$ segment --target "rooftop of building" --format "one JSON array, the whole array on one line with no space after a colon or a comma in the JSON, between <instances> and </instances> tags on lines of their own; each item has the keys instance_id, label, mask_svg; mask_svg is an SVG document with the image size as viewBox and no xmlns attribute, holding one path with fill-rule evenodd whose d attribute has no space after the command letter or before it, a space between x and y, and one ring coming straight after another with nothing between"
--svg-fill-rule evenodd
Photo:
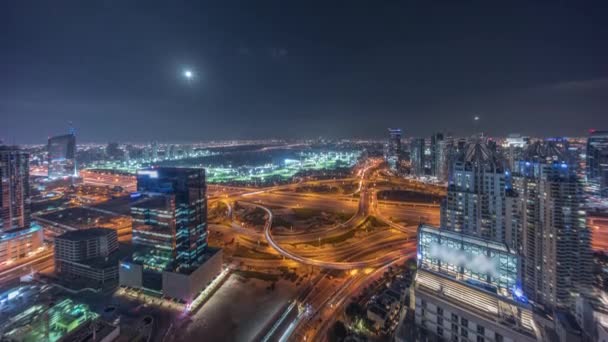
<instances>
[{"instance_id":1,"label":"rooftop of building","mask_svg":"<svg viewBox=\"0 0 608 342\"><path fill-rule=\"evenodd\" d=\"M75 261L63 260L62 261L80 265L89 268L99 270L108 268L118 266L120 261L127 257L131 254L132 250L130 246L123 244L119 244L119 248L111 253L107 256L103 256L91 258L84 260Z\"/></svg>"},{"instance_id":2,"label":"rooftop of building","mask_svg":"<svg viewBox=\"0 0 608 342\"><path fill-rule=\"evenodd\" d=\"M0 237L0 242L1 242L13 239L20 236L24 236L25 235L34 233L41 230L41 226L34 222L32 222L29 227L16 228L8 230L1 232Z\"/></svg>"},{"instance_id":3,"label":"rooftop of building","mask_svg":"<svg viewBox=\"0 0 608 342\"><path fill-rule=\"evenodd\" d=\"M71 133L67 133L69 134L65 134L53 136L48 138L48 141L57 140L59 140L69 138L75 138L75 135Z\"/></svg>"},{"instance_id":4,"label":"rooftop of building","mask_svg":"<svg viewBox=\"0 0 608 342\"><path fill-rule=\"evenodd\" d=\"M80 241L87 240L104 236L112 235L116 235L116 231L112 229L108 228L90 228L88 229L84 229L72 231L67 232L55 238L57 239L75 241Z\"/></svg>"},{"instance_id":5,"label":"rooftop of building","mask_svg":"<svg viewBox=\"0 0 608 342\"><path fill-rule=\"evenodd\" d=\"M512 253L506 244L489 239L454 231L436 227L425 224L421 224L419 227L419 233L424 232L438 235L448 237L454 239L459 240L492 249L501 251L507 253Z\"/></svg>"},{"instance_id":6,"label":"rooftop of building","mask_svg":"<svg viewBox=\"0 0 608 342\"><path fill-rule=\"evenodd\" d=\"M523 160L530 161L564 161L566 158L566 154L564 150L563 150L553 142L545 142L537 141L529 145L528 145L523 154Z\"/></svg>"},{"instance_id":7,"label":"rooftop of building","mask_svg":"<svg viewBox=\"0 0 608 342\"><path fill-rule=\"evenodd\" d=\"M73 207L41 215L40 218L46 220L76 228L92 228L98 226L104 226L107 224L111 224L117 219L123 218L127 216L121 216L107 212L81 207Z\"/></svg>"},{"instance_id":8,"label":"rooftop of building","mask_svg":"<svg viewBox=\"0 0 608 342\"><path fill-rule=\"evenodd\" d=\"M145 246L140 246L128 257L123 260L127 263L133 263L148 266L159 271L171 271L174 269L173 261L166 258L159 254L152 248ZM208 246L205 250L203 255L203 259L199 267L210 259L222 250L221 248L211 247ZM198 267L180 271L180 273L188 275L195 271Z\"/></svg>"},{"instance_id":9,"label":"rooftop of building","mask_svg":"<svg viewBox=\"0 0 608 342\"><path fill-rule=\"evenodd\" d=\"M166 195L154 196L146 197L132 204L132 208L153 209L165 209L167 206L167 199Z\"/></svg>"},{"instance_id":10,"label":"rooftop of building","mask_svg":"<svg viewBox=\"0 0 608 342\"><path fill-rule=\"evenodd\" d=\"M0 339L5 340L20 340L31 341L48 339L54 341L60 340L66 336L68 329L76 328L88 320L95 320L99 315L89 309L88 305L76 302L70 299L66 299L56 302L57 296L54 301L41 301L37 300L17 314L0 324L2 333ZM46 324L50 319L55 323L51 325Z\"/></svg>"}]
</instances>

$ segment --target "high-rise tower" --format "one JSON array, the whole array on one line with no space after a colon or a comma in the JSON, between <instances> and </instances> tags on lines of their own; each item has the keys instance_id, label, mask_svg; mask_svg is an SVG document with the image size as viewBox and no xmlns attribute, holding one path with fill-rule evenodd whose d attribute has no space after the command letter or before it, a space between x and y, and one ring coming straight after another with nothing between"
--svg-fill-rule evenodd
<instances>
[{"instance_id":1,"label":"high-rise tower","mask_svg":"<svg viewBox=\"0 0 608 342\"><path fill-rule=\"evenodd\" d=\"M602 197L608 197L608 131L591 131L587 141L586 165L587 169L587 178L592 194L601 196Z\"/></svg>"},{"instance_id":2,"label":"high-rise tower","mask_svg":"<svg viewBox=\"0 0 608 342\"><path fill-rule=\"evenodd\" d=\"M29 227L30 223L29 175L29 154L14 147L4 146L0 146L0 231L5 231L17 228L22 228Z\"/></svg>"},{"instance_id":3,"label":"high-rise tower","mask_svg":"<svg viewBox=\"0 0 608 342\"><path fill-rule=\"evenodd\" d=\"M584 210L583 185L572 166L568 162L567 150L552 142L536 142L528 147L520 160L516 162L513 172L513 189L517 196L517 215L519 219L520 243L520 253L522 257L522 268L524 291L533 302L549 308L564 308L573 304L573 294L579 293L591 284L591 266L592 261L589 231L586 225L586 215Z\"/></svg>"},{"instance_id":4,"label":"high-rise tower","mask_svg":"<svg viewBox=\"0 0 608 342\"><path fill-rule=\"evenodd\" d=\"M443 228L501 242L506 242L507 222L506 218L507 206L508 174L503 167L502 162L481 138L476 138L467 144L459 155L451 164L447 195L441 215L441 220Z\"/></svg>"}]
</instances>

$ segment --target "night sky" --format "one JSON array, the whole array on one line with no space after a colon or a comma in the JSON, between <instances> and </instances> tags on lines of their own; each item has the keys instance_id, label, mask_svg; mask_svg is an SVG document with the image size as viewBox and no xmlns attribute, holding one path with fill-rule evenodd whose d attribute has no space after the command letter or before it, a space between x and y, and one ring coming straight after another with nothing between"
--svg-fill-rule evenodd
<instances>
[{"instance_id":1,"label":"night sky","mask_svg":"<svg viewBox=\"0 0 608 342\"><path fill-rule=\"evenodd\" d=\"M0 138L9 143L43 143L49 135L66 133L68 120L74 122L80 142L108 142L183 141L236 138L383 137L387 127L403 127L406 136L423 136L441 130L465 135L475 132L472 117L480 115L479 129L496 136L515 132L534 135L584 135L589 128L608 129L608 3L604 1L357 1L145 1L8 1L0 3ZM182 74L189 67L196 77L189 82Z\"/></svg>"}]
</instances>

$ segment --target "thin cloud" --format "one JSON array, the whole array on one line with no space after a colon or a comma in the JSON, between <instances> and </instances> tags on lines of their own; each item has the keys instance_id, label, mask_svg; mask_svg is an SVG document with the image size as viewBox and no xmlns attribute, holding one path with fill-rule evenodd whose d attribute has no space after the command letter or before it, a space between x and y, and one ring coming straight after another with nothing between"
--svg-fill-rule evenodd
<instances>
[{"instance_id":1,"label":"thin cloud","mask_svg":"<svg viewBox=\"0 0 608 342\"><path fill-rule=\"evenodd\" d=\"M608 88L608 78L598 78L594 79L569 81L558 82L551 84L543 85L535 88L538 90L561 91L566 92L582 92Z\"/></svg>"}]
</instances>

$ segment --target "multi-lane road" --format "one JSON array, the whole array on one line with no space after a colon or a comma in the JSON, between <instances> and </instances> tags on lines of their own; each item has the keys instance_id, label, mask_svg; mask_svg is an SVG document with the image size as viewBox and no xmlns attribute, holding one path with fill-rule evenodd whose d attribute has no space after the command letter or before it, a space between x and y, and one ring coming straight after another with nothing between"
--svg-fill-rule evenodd
<instances>
[{"instance_id":1,"label":"multi-lane road","mask_svg":"<svg viewBox=\"0 0 608 342\"><path fill-rule=\"evenodd\" d=\"M304 309L299 311L292 306L269 336L270 340L287 340L292 336L307 337L322 336L329 324L317 325L318 320L328 322L341 310L347 299L380 274L390 265L403 261L415 254L415 233L419 222L437 224L439 220L439 210L437 205L430 204L378 201L378 192L387 189L401 188L438 194L442 191L434 187L418 184L414 182L383 178L378 170L381 164L380 160L370 160L357 170L354 177L339 179L303 182L264 188L245 188L210 185L208 193L210 202L221 201L228 204L228 218L233 219L231 202L238 201L242 204L257 207L266 213L263 231L243 227L233 220L231 225L210 225L211 230L224 231L251 241L266 241L265 252L279 255L284 258L268 259L252 259L246 265L263 268L302 264L323 269L332 269L349 272L350 276L333 278L327 275L319 277L305 295L294 299L297 306ZM274 209L278 207L287 208L305 208L314 210L353 213L350 219L332 226L305 232L273 232ZM0 272L0 282L53 266L52 250L27 263ZM354 184L358 185L353 194L320 194L299 192L298 187L326 185ZM386 225L382 229L359 235L343 243L331 244L320 244L322 240L337 237L353 231L360 232L362 226L372 218ZM310 241L319 241L319 245L311 244Z\"/></svg>"}]
</instances>

